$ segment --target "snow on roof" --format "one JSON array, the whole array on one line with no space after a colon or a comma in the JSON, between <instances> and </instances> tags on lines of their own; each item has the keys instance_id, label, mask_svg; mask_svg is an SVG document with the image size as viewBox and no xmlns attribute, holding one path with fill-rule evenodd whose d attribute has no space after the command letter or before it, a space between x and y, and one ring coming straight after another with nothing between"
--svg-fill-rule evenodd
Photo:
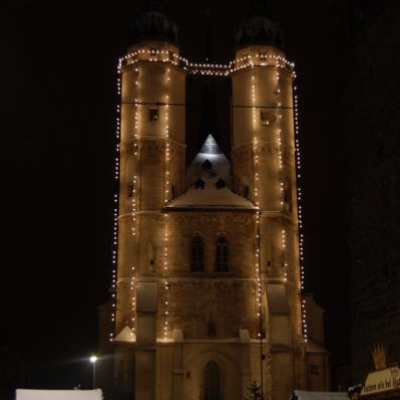
<instances>
[{"instance_id":1,"label":"snow on roof","mask_svg":"<svg viewBox=\"0 0 400 400\"><path fill-rule=\"evenodd\" d=\"M197 209L227 209L256 210L257 208L247 199L234 193L228 187L217 187L218 178L209 178L205 176L202 176L203 186L199 182L199 187L193 187L181 195L170 201L164 208L166 210Z\"/></svg>"},{"instance_id":2,"label":"snow on roof","mask_svg":"<svg viewBox=\"0 0 400 400\"><path fill-rule=\"evenodd\" d=\"M43 390L21 389L16 389L16 400L103 400L103 395L101 389L89 390Z\"/></svg>"},{"instance_id":3,"label":"snow on roof","mask_svg":"<svg viewBox=\"0 0 400 400\"><path fill-rule=\"evenodd\" d=\"M135 333L131 330L129 326L125 326L121 331L120 333L115 336L114 341L129 342L134 342L136 341L136 337Z\"/></svg>"},{"instance_id":4,"label":"snow on roof","mask_svg":"<svg viewBox=\"0 0 400 400\"><path fill-rule=\"evenodd\" d=\"M292 399L301 400L349 400L347 393L348 392L324 392L312 391L294 390L293 392Z\"/></svg>"},{"instance_id":5,"label":"snow on roof","mask_svg":"<svg viewBox=\"0 0 400 400\"><path fill-rule=\"evenodd\" d=\"M186 177L188 190L184 193L173 199L163 209L176 211L181 210L189 211L194 209L221 210L241 210L252 211L258 208L249 200L241 196L236 194L230 189L232 185L232 179L230 163L225 156L220 150L212 135L208 136L202 147L188 168Z\"/></svg>"}]
</instances>

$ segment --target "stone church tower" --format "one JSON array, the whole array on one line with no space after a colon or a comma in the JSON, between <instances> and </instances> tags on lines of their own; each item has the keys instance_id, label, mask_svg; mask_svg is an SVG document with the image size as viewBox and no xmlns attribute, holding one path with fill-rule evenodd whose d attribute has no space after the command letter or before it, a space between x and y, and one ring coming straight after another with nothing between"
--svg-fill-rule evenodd
<instances>
[{"instance_id":1,"label":"stone church tower","mask_svg":"<svg viewBox=\"0 0 400 400\"><path fill-rule=\"evenodd\" d=\"M192 64L180 55L176 24L165 16L157 2L150 2L143 15L134 22L132 29L132 44L120 62L119 188L117 248L112 340L114 348L114 376L116 383L129 398L139 400L242 400L249 396L248 387L255 380L268 400L287 400L294 389L327 390L327 361L322 339L321 316L311 299L301 298L301 261L296 176L295 116L293 88L294 69L283 53L282 32L266 17L263 5L253 2L249 16L237 30L235 59L228 65ZM229 77L231 87L231 154L224 155L211 131L193 160L186 160L187 142L194 132L186 132L186 84L190 74ZM312 325L315 338L306 329L307 308L316 318Z\"/></svg>"}]
</instances>

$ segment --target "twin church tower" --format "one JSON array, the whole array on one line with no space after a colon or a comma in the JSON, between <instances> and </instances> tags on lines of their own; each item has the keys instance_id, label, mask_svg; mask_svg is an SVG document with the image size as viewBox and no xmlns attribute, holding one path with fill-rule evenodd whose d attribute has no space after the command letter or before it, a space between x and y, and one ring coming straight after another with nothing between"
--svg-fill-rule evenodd
<instances>
[{"instance_id":1,"label":"twin church tower","mask_svg":"<svg viewBox=\"0 0 400 400\"><path fill-rule=\"evenodd\" d=\"M302 258L297 184L296 113L293 89L294 67L285 57L281 30L267 18L263 5L257 2L251 3L249 17L238 27L234 60L227 65L194 64L181 56L176 24L162 13L158 2L148 2L147 8L132 26L132 42L126 55L120 61L120 105L118 181L119 185L116 238L113 324L114 380L128 397L137 400L242 400L249 397L248 387L254 382L268 400L288 400L294 389L328 390L327 354L323 347L322 313L309 296L302 295ZM187 125L187 77L198 74L229 79L230 85L230 154L223 154L211 128L193 160L186 160L187 147L199 131Z\"/></svg>"}]
</instances>

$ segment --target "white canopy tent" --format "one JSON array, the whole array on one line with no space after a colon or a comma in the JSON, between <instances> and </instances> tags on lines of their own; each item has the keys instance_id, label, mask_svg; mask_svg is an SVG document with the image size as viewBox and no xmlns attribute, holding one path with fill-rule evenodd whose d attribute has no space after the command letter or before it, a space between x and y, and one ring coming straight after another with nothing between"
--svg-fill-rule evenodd
<instances>
[{"instance_id":1,"label":"white canopy tent","mask_svg":"<svg viewBox=\"0 0 400 400\"><path fill-rule=\"evenodd\" d=\"M349 400L349 398L347 394L347 392L324 392L312 391L294 390L294 391L291 398L293 400Z\"/></svg>"},{"instance_id":2,"label":"white canopy tent","mask_svg":"<svg viewBox=\"0 0 400 400\"><path fill-rule=\"evenodd\" d=\"M20 389L16 389L16 400L103 400L103 395L101 389L89 390L40 390Z\"/></svg>"}]
</instances>

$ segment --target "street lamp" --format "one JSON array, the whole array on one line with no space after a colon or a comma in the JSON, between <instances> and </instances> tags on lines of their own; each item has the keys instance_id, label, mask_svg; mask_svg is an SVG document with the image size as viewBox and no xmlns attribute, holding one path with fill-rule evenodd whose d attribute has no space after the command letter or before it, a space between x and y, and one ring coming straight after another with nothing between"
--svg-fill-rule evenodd
<instances>
[{"instance_id":1,"label":"street lamp","mask_svg":"<svg viewBox=\"0 0 400 400\"><path fill-rule=\"evenodd\" d=\"M97 356L94 355L90 357L90 362L92 363L93 367L92 383L92 387L94 390L95 386L95 366L98 359Z\"/></svg>"}]
</instances>

